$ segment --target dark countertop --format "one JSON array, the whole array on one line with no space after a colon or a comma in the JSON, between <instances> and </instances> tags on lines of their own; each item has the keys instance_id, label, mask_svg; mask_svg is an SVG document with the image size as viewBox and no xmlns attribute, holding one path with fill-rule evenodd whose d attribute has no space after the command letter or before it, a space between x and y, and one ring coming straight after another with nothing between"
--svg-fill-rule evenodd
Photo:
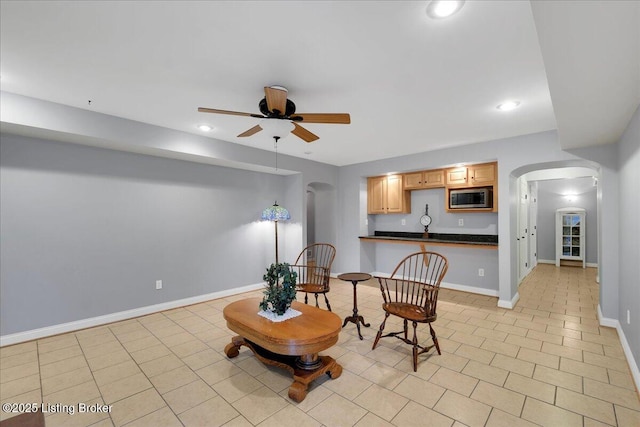
<instances>
[{"instance_id":1,"label":"dark countertop","mask_svg":"<svg viewBox=\"0 0 640 427\"><path fill-rule=\"evenodd\" d=\"M498 246L498 235L461 234L429 233L429 239L423 238L423 233L419 232L402 232L380 231L375 231L374 235L364 236L360 236L361 239L382 240L392 240L413 242L432 243L462 244L471 245Z\"/></svg>"}]
</instances>

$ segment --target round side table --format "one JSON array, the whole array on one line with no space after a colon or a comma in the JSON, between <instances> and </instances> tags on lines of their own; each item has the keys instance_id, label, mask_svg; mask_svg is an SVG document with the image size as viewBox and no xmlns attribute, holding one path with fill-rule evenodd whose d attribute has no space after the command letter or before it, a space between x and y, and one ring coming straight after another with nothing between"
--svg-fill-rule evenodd
<instances>
[{"instance_id":1,"label":"round side table","mask_svg":"<svg viewBox=\"0 0 640 427\"><path fill-rule=\"evenodd\" d=\"M353 315L345 318L342 326L343 328L349 322L355 323L357 327L359 338L363 341L363 337L361 334L360 323L366 327L370 327L370 324L365 322L362 316L358 315L357 300L357 284L360 282L369 280L373 277L368 273L354 272L351 273L345 273L338 275L338 279L345 281L350 281L353 285Z\"/></svg>"}]
</instances>

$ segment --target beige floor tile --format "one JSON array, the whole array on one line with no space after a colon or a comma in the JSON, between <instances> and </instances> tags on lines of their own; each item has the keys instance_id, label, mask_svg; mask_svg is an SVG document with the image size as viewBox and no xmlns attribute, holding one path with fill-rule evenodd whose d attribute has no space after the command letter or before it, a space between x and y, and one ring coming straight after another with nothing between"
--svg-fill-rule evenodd
<instances>
[{"instance_id":1,"label":"beige floor tile","mask_svg":"<svg viewBox=\"0 0 640 427\"><path fill-rule=\"evenodd\" d=\"M76 338L75 334L65 334L47 338L41 339L37 341L37 349L40 355L45 353L66 348L73 346L77 346L79 344Z\"/></svg>"},{"instance_id":2,"label":"beige floor tile","mask_svg":"<svg viewBox=\"0 0 640 427\"><path fill-rule=\"evenodd\" d=\"M34 390L40 390L41 386L39 373L25 377L2 383L0 387L0 400L5 401L9 398L27 393Z\"/></svg>"},{"instance_id":3,"label":"beige floor tile","mask_svg":"<svg viewBox=\"0 0 640 427\"><path fill-rule=\"evenodd\" d=\"M584 352L584 361L585 363L619 371L625 373L627 373L629 369L628 365L625 359L619 359L615 357L610 357L604 356L589 352Z\"/></svg>"},{"instance_id":4,"label":"beige floor tile","mask_svg":"<svg viewBox=\"0 0 640 427\"><path fill-rule=\"evenodd\" d=\"M533 375L533 378L540 381L560 387L579 392L582 392L582 377L571 373L557 370L538 365Z\"/></svg>"},{"instance_id":5,"label":"beige floor tile","mask_svg":"<svg viewBox=\"0 0 640 427\"><path fill-rule=\"evenodd\" d=\"M348 352L339 357L337 361L343 368L357 374L361 373L370 367L375 363L375 360L357 353L351 351Z\"/></svg>"},{"instance_id":6,"label":"beige floor tile","mask_svg":"<svg viewBox=\"0 0 640 427\"><path fill-rule=\"evenodd\" d=\"M39 375L40 368L37 360L35 360L24 364L7 368L0 364L0 384L16 380L34 375L34 374Z\"/></svg>"},{"instance_id":7,"label":"beige floor tile","mask_svg":"<svg viewBox=\"0 0 640 427\"><path fill-rule=\"evenodd\" d=\"M465 396L470 396L473 390L476 386L478 382L476 378L463 374L445 368L441 368L431 377L430 382L438 385L446 389L449 389Z\"/></svg>"},{"instance_id":8,"label":"beige floor tile","mask_svg":"<svg viewBox=\"0 0 640 427\"><path fill-rule=\"evenodd\" d=\"M363 408L336 394L332 394L331 396L306 413L316 420L327 426L333 426L338 427L345 426L352 426L365 416L367 412Z\"/></svg>"},{"instance_id":9,"label":"beige floor tile","mask_svg":"<svg viewBox=\"0 0 640 427\"><path fill-rule=\"evenodd\" d=\"M635 390L631 390L600 382L585 377L584 382L584 394L593 397L622 406L626 407L635 411L640 411L640 401Z\"/></svg>"},{"instance_id":10,"label":"beige floor tile","mask_svg":"<svg viewBox=\"0 0 640 427\"><path fill-rule=\"evenodd\" d=\"M372 382L348 371L344 371L338 379L324 382L324 387L350 400L354 399L372 385ZM290 379L287 388L292 384Z\"/></svg>"},{"instance_id":11,"label":"beige floor tile","mask_svg":"<svg viewBox=\"0 0 640 427\"><path fill-rule=\"evenodd\" d=\"M171 353L165 356L158 358L152 360L144 363L138 364L147 377L152 377L171 370L175 369L179 367L184 366L184 364L178 357Z\"/></svg>"},{"instance_id":12,"label":"beige floor tile","mask_svg":"<svg viewBox=\"0 0 640 427\"><path fill-rule=\"evenodd\" d=\"M171 347L171 351L178 357L183 358L196 353L209 349L209 347L201 341L197 339L193 339L191 340Z\"/></svg>"},{"instance_id":13,"label":"beige floor tile","mask_svg":"<svg viewBox=\"0 0 640 427\"><path fill-rule=\"evenodd\" d=\"M0 358L0 376L4 370L30 363L38 363L38 351L34 347L34 349L20 353Z\"/></svg>"},{"instance_id":14,"label":"beige floor tile","mask_svg":"<svg viewBox=\"0 0 640 427\"><path fill-rule=\"evenodd\" d=\"M83 354L80 347L77 343L67 347L63 348L54 350L44 353L39 353L39 361L40 365L51 363L66 359L71 357L84 355Z\"/></svg>"},{"instance_id":15,"label":"beige floor tile","mask_svg":"<svg viewBox=\"0 0 640 427\"><path fill-rule=\"evenodd\" d=\"M122 343L124 348L130 353L134 353L138 351L150 348L162 344L160 340L152 335L150 335L143 338L133 340Z\"/></svg>"},{"instance_id":16,"label":"beige floor tile","mask_svg":"<svg viewBox=\"0 0 640 427\"><path fill-rule=\"evenodd\" d=\"M562 388L558 388L556 398L556 406L569 410L611 425L614 425L616 422L613 404L608 402L568 390Z\"/></svg>"},{"instance_id":17,"label":"beige floor tile","mask_svg":"<svg viewBox=\"0 0 640 427\"><path fill-rule=\"evenodd\" d=\"M479 363L475 361L470 361L462 371L463 374L497 385L502 386L506 379L509 372L507 370Z\"/></svg>"},{"instance_id":18,"label":"beige floor tile","mask_svg":"<svg viewBox=\"0 0 640 427\"><path fill-rule=\"evenodd\" d=\"M180 414L200 404L217 396L216 392L202 380L197 380L188 384L173 390L163 395L163 397L175 414Z\"/></svg>"},{"instance_id":19,"label":"beige floor tile","mask_svg":"<svg viewBox=\"0 0 640 427\"><path fill-rule=\"evenodd\" d=\"M538 425L525 420L502 411L498 409L493 409L490 415L485 427L534 427Z\"/></svg>"},{"instance_id":20,"label":"beige floor tile","mask_svg":"<svg viewBox=\"0 0 640 427\"><path fill-rule=\"evenodd\" d=\"M253 377L245 372L241 372L235 375L214 384L212 387L215 392L224 398L227 402L232 403L260 388L264 387L264 385Z\"/></svg>"},{"instance_id":21,"label":"beige floor tile","mask_svg":"<svg viewBox=\"0 0 640 427\"><path fill-rule=\"evenodd\" d=\"M399 370L380 362L376 362L360 374L364 378L383 387L391 390L397 386L406 376L407 374Z\"/></svg>"},{"instance_id":22,"label":"beige floor tile","mask_svg":"<svg viewBox=\"0 0 640 427\"><path fill-rule=\"evenodd\" d=\"M394 424L389 423L377 416L371 413L367 413L364 417L359 420L353 427L368 427L372 426L381 427L394 427Z\"/></svg>"},{"instance_id":23,"label":"beige floor tile","mask_svg":"<svg viewBox=\"0 0 640 427\"><path fill-rule=\"evenodd\" d=\"M186 366L181 366L181 367L171 370L150 378L149 379L158 392L162 394L182 386L199 379L199 378L191 369Z\"/></svg>"},{"instance_id":24,"label":"beige floor tile","mask_svg":"<svg viewBox=\"0 0 640 427\"><path fill-rule=\"evenodd\" d=\"M98 386L102 386L127 377L140 373L141 371L137 364L132 359L106 368L92 371L94 378Z\"/></svg>"},{"instance_id":25,"label":"beige floor tile","mask_svg":"<svg viewBox=\"0 0 640 427\"><path fill-rule=\"evenodd\" d=\"M31 341L29 342L23 343L2 347L0 349L0 364L5 358L21 354L23 354L34 351L38 351L38 341Z\"/></svg>"},{"instance_id":26,"label":"beige floor tile","mask_svg":"<svg viewBox=\"0 0 640 427\"><path fill-rule=\"evenodd\" d=\"M235 409L252 424L256 425L268 418L282 409L288 404L286 399L266 387L261 387L238 400L232 404Z\"/></svg>"},{"instance_id":27,"label":"beige floor tile","mask_svg":"<svg viewBox=\"0 0 640 427\"><path fill-rule=\"evenodd\" d=\"M84 367L88 367L86 360L83 356L76 356L71 358L48 364L40 367L40 372L42 380L44 380L48 378Z\"/></svg>"},{"instance_id":28,"label":"beige floor tile","mask_svg":"<svg viewBox=\"0 0 640 427\"><path fill-rule=\"evenodd\" d=\"M166 406L160 409L142 417L128 424L127 427L147 427L151 426L156 427L182 427L183 425L174 413Z\"/></svg>"},{"instance_id":29,"label":"beige floor tile","mask_svg":"<svg viewBox=\"0 0 640 427\"><path fill-rule=\"evenodd\" d=\"M526 348L521 348L517 356L517 360L518 359L544 366L554 369L558 369L560 362L560 357L554 354L549 354L542 352L533 350Z\"/></svg>"},{"instance_id":30,"label":"beige floor tile","mask_svg":"<svg viewBox=\"0 0 640 427\"><path fill-rule=\"evenodd\" d=\"M535 364L533 363L521 360L511 357L500 354L497 354L493 359L490 364L491 366L517 373L524 376L531 377L533 374Z\"/></svg>"},{"instance_id":31,"label":"beige floor tile","mask_svg":"<svg viewBox=\"0 0 640 427\"><path fill-rule=\"evenodd\" d=\"M409 374L393 391L396 393L414 401L426 407L431 408L434 406L447 389ZM457 375L462 375L460 374L454 373Z\"/></svg>"},{"instance_id":32,"label":"beige floor tile","mask_svg":"<svg viewBox=\"0 0 640 427\"><path fill-rule=\"evenodd\" d=\"M153 389L149 389L135 394L112 404L111 418L112 418L116 427L121 426L158 410L166 406L164 401L158 393Z\"/></svg>"},{"instance_id":33,"label":"beige floor tile","mask_svg":"<svg viewBox=\"0 0 640 427\"><path fill-rule=\"evenodd\" d=\"M420 405L418 403L411 401L404 407L392 421L393 425L405 427L423 427L427 425L430 427L452 427L454 420L438 412Z\"/></svg>"},{"instance_id":34,"label":"beige floor tile","mask_svg":"<svg viewBox=\"0 0 640 427\"><path fill-rule=\"evenodd\" d=\"M526 420L545 426L581 427L583 426L582 416L578 414L540 401L527 397L525 403L523 410L522 417Z\"/></svg>"},{"instance_id":35,"label":"beige floor tile","mask_svg":"<svg viewBox=\"0 0 640 427\"><path fill-rule=\"evenodd\" d=\"M616 405L614 405L619 427L620 426L636 426L640 425L640 412L631 410L627 408Z\"/></svg>"},{"instance_id":36,"label":"beige floor tile","mask_svg":"<svg viewBox=\"0 0 640 427\"><path fill-rule=\"evenodd\" d=\"M352 401L355 403L371 412L387 421L391 421L397 414L409 401L406 397L394 392L373 384Z\"/></svg>"},{"instance_id":37,"label":"beige floor tile","mask_svg":"<svg viewBox=\"0 0 640 427\"><path fill-rule=\"evenodd\" d=\"M161 337L159 338L161 342L163 342L167 347L171 347L186 343L194 340L196 338L190 333L186 331L167 336Z\"/></svg>"},{"instance_id":38,"label":"beige floor tile","mask_svg":"<svg viewBox=\"0 0 640 427\"><path fill-rule=\"evenodd\" d=\"M607 370L609 378L609 383L613 385L631 390L636 390L635 385L633 379L629 373L623 373L619 371L611 370Z\"/></svg>"},{"instance_id":39,"label":"beige floor tile","mask_svg":"<svg viewBox=\"0 0 640 427\"><path fill-rule=\"evenodd\" d=\"M472 360L487 364L491 363L492 359L497 354L491 351L481 349L477 347L465 344L462 344L455 352L456 355Z\"/></svg>"},{"instance_id":40,"label":"beige floor tile","mask_svg":"<svg viewBox=\"0 0 640 427\"><path fill-rule=\"evenodd\" d=\"M159 344L151 347L149 347L130 353L132 358L137 362L135 363L141 364L163 357L172 354L171 350L163 344Z\"/></svg>"},{"instance_id":41,"label":"beige floor tile","mask_svg":"<svg viewBox=\"0 0 640 427\"><path fill-rule=\"evenodd\" d=\"M254 377L259 381L275 392L280 394L283 391L288 389L292 382L292 377L286 370L275 367L269 367L269 369ZM349 371L343 370L342 376L350 374Z\"/></svg>"},{"instance_id":42,"label":"beige floor tile","mask_svg":"<svg viewBox=\"0 0 640 427\"><path fill-rule=\"evenodd\" d=\"M93 381L93 377L91 372L87 366L81 368L41 380L43 394L48 395L67 388L90 381Z\"/></svg>"},{"instance_id":43,"label":"beige floor tile","mask_svg":"<svg viewBox=\"0 0 640 427\"><path fill-rule=\"evenodd\" d=\"M511 372L508 377L504 385L506 389L512 390L547 403L553 404L555 400L555 395L556 387L546 382L540 381L519 375Z\"/></svg>"},{"instance_id":44,"label":"beige floor tile","mask_svg":"<svg viewBox=\"0 0 640 427\"><path fill-rule=\"evenodd\" d=\"M470 360L468 358L449 353L448 351L452 349L447 348L447 350L442 351L441 355L439 355L435 352L431 353L426 357L424 355L420 355L418 359L418 365L425 360L433 364L453 370L461 372ZM441 342L441 351L445 348Z\"/></svg>"},{"instance_id":45,"label":"beige floor tile","mask_svg":"<svg viewBox=\"0 0 640 427\"><path fill-rule=\"evenodd\" d=\"M299 409L289 405L277 412L260 423L260 427L299 427L303 426L316 427L321 427L320 423Z\"/></svg>"},{"instance_id":46,"label":"beige floor tile","mask_svg":"<svg viewBox=\"0 0 640 427\"><path fill-rule=\"evenodd\" d=\"M484 426L491 411L491 407L482 403L451 391L447 390L443 396L434 407L434 410L441 413L470 427L480 426Z\"/></svg>"},{"instance_id":47,"label":"beige floor tile","mask_svg":"<svg viewBox=\"0 0 640 427\"><path fill-rule=\"evenodd\" d=\"M82 346L82 350L86 358L89 360L96 357L101 357L110 353L124 351L124 349L120 343L114 338L114 340L106 343L95 345L87 347Z\"/></svg>"},{"instance_id":48,"label":"beige floor tile","mask_svg":"<svg viewBox=\"0 0 640 427\"><path fill-rule=\"evenodd\" d=\"M520 346L490 339L486 339L483 343L480 348L505 355L511 357L516 357L517 354L520 348Z\"/></svg>"},{"instance_id":49,"label":"beige floor tile","mask_svg":"<svg viewBox=\"0 0 640 427\"><path fill-rule=\"evenodd\" d=\"M43 402L51 404L76 404L80 402L86 402L90 400L100 398L101 395L94 381L89 381L84 383L64 389L48 395L43 395Z\"/></svg>"},{"instance_id":50,"label":"beige floor tile","mask_svg":"<svg viewBox=\"0 0 640 427\"><path fill-rule=\"evenodd\" d=\"M254 357L247 357L246 359L240 360L235 365L240 368L245 372L254 377L263 373L267 370L267 366Z\"/></svg>"},{"instance_id":51,"label":"beige floor tile","mask_svg":"<svg viewBox=\"0 0 640 427\"><path fill-rule=\"evenodd\" d=\"M224 356L217 352L208 348L204 350L190 355L182 358L183 362L193 370L197 370L216 362L224 359Z\"/></svg>"},{"instance_id":52,"label":"beige floor tile","mask_svg":"<svg viewBox=\"0 0 640 427\"><path fill-rule=\"evenodd\" d=\"M120 400L128 397L153 387L152 385L144 374L140 373L100 386L100 391L106 403L111 404Z\"/></svg>"},{"instance_id":53,"label":"beige floor tile","mask_svg":"<svg viewBox=\"0 0 640 427\"><path fill-rule=\"evenodd\" d=\"M116 351L97 356L93 358L87 360L89 365L92 370L99 370L131 360L130 356L125 350L121 349Z\"/></svg>"},{"instance_id":54,"label":"beige floor tile","mask_svg":"<svg viewBox=\"0 0 640 427\"><path fill-rule=\"evenodd\" d=\"M607 369L593 365L565 358L561 358L560 363L560 370L588 378L603 382L608 382Z\"/></svg>"},{"instance_id":55,"label":"beige floor tile","mask_svg":"<svg viewBox=\"0 0 640 427\"><path fill-rule=\"evenodd\" d=\"M511 344L517 345L517 346L535 351L539 351L542 347L542 341L536 339L528 338L524 336L515 335L511 334L506 338L505 342Z\"/></svg>"},{"instance_id":56,"label":"beige floor tile","mask_svg":"<svg viewBox=\"0 0 640 427\"><path fill-rule=\"evenodd\" d=\"M232 376L238 374L243 371L233 363L224 359L204 367L195 371L197 375L201 377L207 384L212 385Z\"/></svg>"},{"instance_id":57,"label":"beige floor tile","mask_svg":"<svg viewBox=\"0 0 640 427\"><path fill-rule=\"evenodd\" d=\"M520 416L524 404L525 396L519 393L481 381L480 381L470 398L486 404L490 406L501 410L515 416Z\"/></svg>"}]
</instances>

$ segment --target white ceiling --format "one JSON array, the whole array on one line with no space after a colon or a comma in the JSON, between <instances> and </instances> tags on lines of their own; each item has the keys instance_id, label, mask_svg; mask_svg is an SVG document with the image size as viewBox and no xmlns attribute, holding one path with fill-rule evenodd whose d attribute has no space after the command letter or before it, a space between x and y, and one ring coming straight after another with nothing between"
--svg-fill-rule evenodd
<instances>
[{"instance_id":1,"label":"white ceiling","mask_svg":"<svg viewBox=\"0 0 640 427\"><path fill-rule=\"evenodd\" d=\"M321 138L309 145L291 134L277 145L279 152L340 166L453 146L556 129L564 149L617 142L640 101L640 1L476 1L468 0L460 12L449 19L434 20L425 16L427 1L306 1L114 2L1 1L0 6L0 79L1 90L201 135L196 126L205 122L216 128L206 136L272 151L274 142L260 133L248 138L234 137L258 123L259 119L198 113L198 106L257 113L264 86L279 85L286 87L299 112L349 112L351 125L304 125ZM508 98L521 100L521 108L507 113L498 112L495 105Z\"/></svg>"}]
</instances>

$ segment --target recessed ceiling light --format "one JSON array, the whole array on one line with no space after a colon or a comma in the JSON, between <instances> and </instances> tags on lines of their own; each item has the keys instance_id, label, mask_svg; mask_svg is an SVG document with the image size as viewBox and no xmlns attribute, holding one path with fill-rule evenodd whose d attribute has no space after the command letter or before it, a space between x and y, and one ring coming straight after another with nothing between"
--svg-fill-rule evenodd
<instances>
[{"instance_id":1,"label":"recessed ceiling light","mask_svg":"<svg viewBox=\"0 0 640 427\"><path fill-rule=\"evenodd\" d=\"M212 127L208 125L204 124L200 125L198 127L201 131L208 132L212 130Z\"/></svg>"},{"instance_id":2,"label":"recessed ceiling light","mask_svg":"<svg viewBox=\"0 0 640 427\"><path fill-rule=\"evenodd\" d=\"M464 0L432 0L427 7L427 15L435 19L439 19L448 17L456 13L461 9L465 2Z\"/></svg>"},{"instance_id":3,"label":"recessed ceiling light","mask_svg":"<svg viewBox=\"0 0 640 427\"><path fill-rule=\"evenodd\" d=\"M501 111L508 111L512 110L516 108L520 105L520 102L518 101L509 100L502 103L497 106L496 108Z\"/></svg>"}]
</instances>

